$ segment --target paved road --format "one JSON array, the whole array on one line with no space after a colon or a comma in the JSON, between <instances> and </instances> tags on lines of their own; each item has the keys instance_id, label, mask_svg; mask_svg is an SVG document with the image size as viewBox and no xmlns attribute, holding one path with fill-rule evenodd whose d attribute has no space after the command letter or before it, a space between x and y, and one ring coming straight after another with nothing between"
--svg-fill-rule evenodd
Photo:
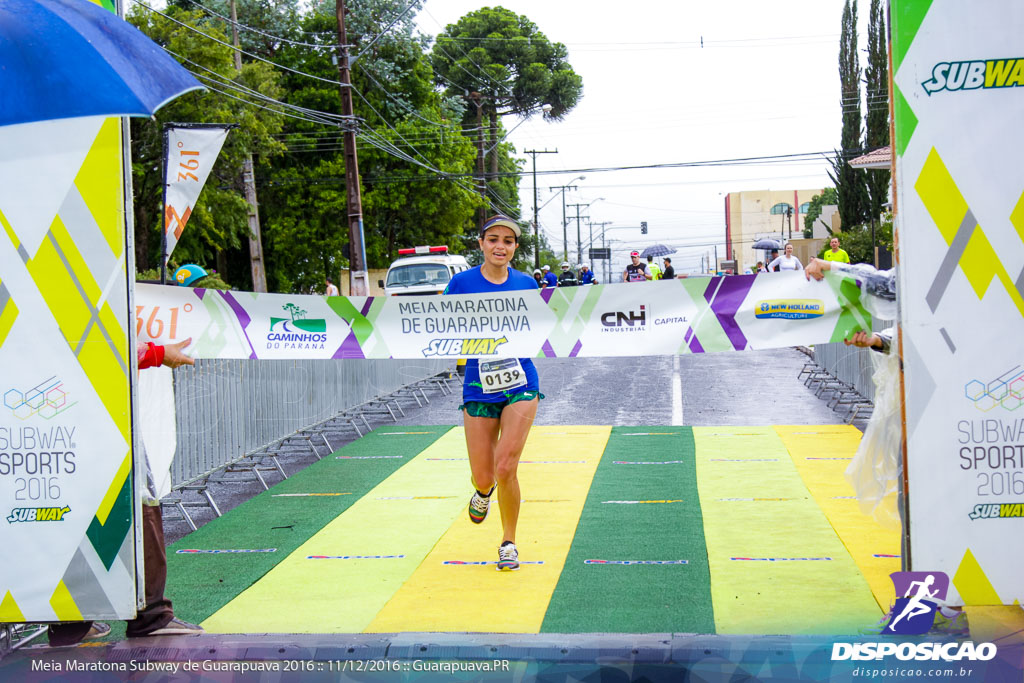
<instances>
[{"instance_id":1,"label":"paved road","mask_svg":"<svg viewBox=\"0 0 1024 683\"><path fill-rule=\"evenodd\" d=\"M796 349L787 348L754 352L645 357L558 359L537 360L543 399L535 423L542 425L690 425L695 426L828 424L839 424L843 420L797 378L808 357ZM405 406L406 415L398 424L413 425L441 424L462 425L460 389L447 396L432 393L429 404L421 408ZM211 485L210 490L222 511L227 511L262 491L258 482L245 480L233 483ZM307 449L299 448L280 458L286 472L292 473L316 461ZM172 543L191 531L183 520L172 520L173 512L165 513L166 541ZM212 510L197 507L192 514L199 525L212 519ZM331 435L331 445L336 449L354 440L355 434L342 437ZM200 500L198 494L189 499Z\"/></svg>"}]
</instances>

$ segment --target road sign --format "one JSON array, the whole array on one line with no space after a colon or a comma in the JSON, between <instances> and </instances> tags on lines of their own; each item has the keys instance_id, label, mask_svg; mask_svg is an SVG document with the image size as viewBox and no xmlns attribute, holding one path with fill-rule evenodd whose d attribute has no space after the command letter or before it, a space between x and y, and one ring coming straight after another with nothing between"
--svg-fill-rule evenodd
<instances>
[{"instance_id":1,"label":"road sign","mask_svg":"<svg viewBox=\"0 0 1024 683\"><path fill-rule=\"evenodd\" d=\"M594 260L601 259L611 259L611 248L604 247L606 248L589 248L589 258Z\"/></svg>"}]
</instances>

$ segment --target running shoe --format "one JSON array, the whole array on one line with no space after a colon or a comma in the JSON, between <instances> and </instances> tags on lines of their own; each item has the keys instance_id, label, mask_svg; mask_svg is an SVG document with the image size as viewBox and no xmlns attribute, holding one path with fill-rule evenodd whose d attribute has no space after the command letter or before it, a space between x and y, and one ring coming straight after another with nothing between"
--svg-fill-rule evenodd
<instances>
[{"instance_id":1,"label":"running shoe","mask_svg":"<svg viewBox=\"0 0 1024 683\"><path fill-rule=\"evenodd\" d=\"M515 544L510 541L505 541L499 548L499 560L496 568L500 571L514 571L519 569L518 552Z\"/></svg>"},{"instance_id":2,"label":"running shoe","mask_svg":"<svg viewBox=\"0 0 1024 683\"><path fill-rule=\"evenodd\" d=\"M482 523L485 519L489 510L490 497L494 490L493 486L486 496L482 496L479 492L475 490L468 507L469 518L473 523L478 524Z\"/></svg>"},{"instance_id":3,"label":"running shoe","mask_svg":"<svg viewBox=\"0 0 1024 683\"><path fill-rule=\"evenodd\" d=\"M933 634L959 636L969 636L969 627L967 615L964 610L960 610L952 617L946 617L939 608L936 613L934 623L928 634Z\"/></svg>"}]
</instances>

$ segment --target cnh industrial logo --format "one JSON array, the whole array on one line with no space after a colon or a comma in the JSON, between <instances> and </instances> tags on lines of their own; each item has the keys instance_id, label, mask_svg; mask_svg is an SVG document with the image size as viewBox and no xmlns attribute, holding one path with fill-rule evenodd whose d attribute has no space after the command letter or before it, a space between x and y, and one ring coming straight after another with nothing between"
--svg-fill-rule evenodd
<instances>
[{"instance_id":1,"label":"cnh industrial logo","mask_svg":"<svg viewBox=\"0 0 1024 683\"><path fill-rule=\"evenodd\" d=\"M889 620L879 635L887 636L902 635L908 636L925 634L933 627L939 604L945 602L949 587L949 578L943 571L927 572L895 572L890 575L894 585L897 597L889 615ZM831 661L852 660L880 660L888 656L895 656L898 660L935 661L988 661L995 657L998 649L994 643L952 642L885 642L833 643Z\"/></svg>"},{"instance_id":2,"label":"cnh industrial logo","mask_svg":"<svg viewBox=\"0 0 1024 683\"><path fill-rule=\"evenodd\" d=\"M618 311L605 312L600 316L601 322L606 331L612 331L645 329L646 323L646 306L642 304L639 308L639 312L633 311L624 312Z\"/></svg>"}]
</instances>

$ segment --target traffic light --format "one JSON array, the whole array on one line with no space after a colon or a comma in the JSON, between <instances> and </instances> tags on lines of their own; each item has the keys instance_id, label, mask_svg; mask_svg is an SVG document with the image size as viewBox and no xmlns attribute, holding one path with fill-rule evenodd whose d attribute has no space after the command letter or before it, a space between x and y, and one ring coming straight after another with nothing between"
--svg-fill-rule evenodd
<instances>
[{"instance_id":1,"label":"traffic light","mask_svg":"<svg viewBox=\"0 0 1024 683\"><path fill-rule=\"evenodd\" d=\"M646 221L642 221L640 225L641 229L641 234L647 234L648 232L648 228L647 223Z\"/></svg>"}]
</instances>

